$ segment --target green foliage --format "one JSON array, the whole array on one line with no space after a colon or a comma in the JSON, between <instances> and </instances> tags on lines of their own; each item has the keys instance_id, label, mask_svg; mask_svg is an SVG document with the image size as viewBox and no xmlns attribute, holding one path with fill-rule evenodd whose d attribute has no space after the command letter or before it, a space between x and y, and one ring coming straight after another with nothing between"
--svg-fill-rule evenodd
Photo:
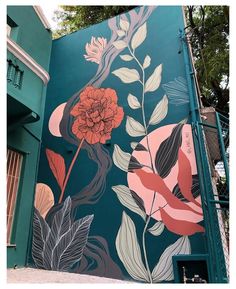
<instances>
[{"instance_id":1,"label":"green foliage","mask_svg":"<svg viewBox=\"0 0 236 289\"><path fill-rule=\"evenodd\" d=\"M229 6L188 6L186 10L189 38L192 47L196 70L197 70L199 84L202 95L202 101L205 106L213 106L220 112L227 115L228 111L229 91L229 10Z\"/></svg>"},{"instance_id":2,"label":"green foliage","mask_svg":"<svg viewBox=\"0 0 236 289\"><path fill-rule=\"evenodd\" d=\"M60 6L60 10L56 11L54 18L58 23L58 29L54 33L52 37L57 38L70 33L87 27L91 25L96 24L102 21L128 11L137 6Z\"/></svg>"}]
</instances>

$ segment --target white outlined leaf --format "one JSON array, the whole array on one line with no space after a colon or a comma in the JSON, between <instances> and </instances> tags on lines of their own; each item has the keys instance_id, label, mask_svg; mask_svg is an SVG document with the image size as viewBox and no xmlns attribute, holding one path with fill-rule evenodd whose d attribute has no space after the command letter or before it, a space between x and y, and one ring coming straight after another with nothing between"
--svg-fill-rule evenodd
<instances>
[{"instance_id":1,"label":"white outlined leaf","mask_svg":"<svg viewBox=\"0 0 236 289\"><path fill-rule=\"evenodd\" d=\"M129 27L129 22L125 20L121 19L120 20L120 28L125 31L128 31Z\"/></svg>"},{"instance_id":2,"label":"white outlined leaf","mask_svg":"<svg viewBox=\"0 0 236 289\"><path fill-rule=\"evenodd\" d=\"M128 172L128 168L131 156L131 154L124 152L116 143L114 146L113 159L113 161L116 166L122 170L126 172Z\"/></svg>"},{"instance_id":3,"label":"white outlined leaf","mask_svg":"<svg viewBox=\"0 0 236 289\"><path fill-rule=\"evenodd\" d=\"M141 105L137 98L138 97L133 96L135 95L129 94L127 99L128 101L129 106L133 109L136 109L141 108Z\"/></svg>"},{"instance_id":4,"label":"white outlined leaf","mask_svg":"<svg viewBox=\"0 0 236 289\"><path fill-rule=\"evenodd\" d=\"M161 234L163 231L165 227L163 222L157 221L152 227L147 230L153 235L156 236L162 235Z\"/></svg>"},{"instance_id":5,"label":"white outlined leaf","mask_svg":"<svg viewBox=\"0 0 236 289\"><path fill-rule=\"evenodd\" d=\"M131 218L124 212L123 212L121 225L118 232L116 239L116 247L118 255L124 266L131 277L136 280L143 281L149 281L148 274L142 260L140 247L138 242L135 225Z\"/></svg>"},{"instance_id":6,"label":"white outlined leaf","mask_svg":"<svg viewBox=\"0 0 236 289\"><path fill-rule=\"evenodd\" d=\"M125 32L122 30L118 30L116 31L119 37L121 37L125 35Z\"/></svg>"},{"instance_id":7,"label":"white outlined leaf","mask_svg":"<svg viewBox=\"0 0 236 289\"><path fill-rule=\"evenodd\" d=\"M138 142L131 142L130 145L133 150L135 150L135 149L138 144Z\"/></svg>"},{"instance_id":8,"label":"white outlined leaf","mask_svg":"<svg viewBox=\"0 0 236 289\"><path fill-rule=\"evenodd\" d=\"M145 134L145 129L142 124L141 124L137 121L135 120L131 117L127 116L126 127L126 131L129 135L133 137L144 136Z\"/></svg>"},{"instance_id":9,"label":"white outlined leaf","mask_svg":"<svg viewBox=\"0 0 236 289\"><path fill-rule=\"evenodd\" d=\"M115 47L117 49L122 49L126 47L127 47L127 43L125 41L121 40L116 40L118 41L115 41L112 43Z\"/></svg>"},{"instance_id":10,"label":"white outlined leaf","mask_svg":"<svg viewBox=\"0 0 236 289\"><path fill-rule=\"evenodd\" d=\"M122 82L127 83L131 83L139 80L140 78L138 71L135 69L131 69L124 67L121 68L116 70L111 73L113 74L120 78Z\"/></svg>"},{"instance_id":11,"label":"white outlined leaf","mask_svg":"<svg viewBox=\"0 0 236 289\"><path fill-rule=\"evenodd\" d=\"M146 22L140 27L139 27L137 31L132 38L131 42L131 46L134 51L138 46L140 46L142 44L146 37L147 33L147 29Z\"/></svg>"},{"instance_id":12,"label":"white outlined leaf","mask_svg":"<svg viewBox=\"0 0 236 289\"><path fill-rule=\"evenodd\" d=\"M143 68L145 69L149 67L151 62L151 59L149 55L146 55L145 60L144 58Z\"/></svg>"},{"instance_id":13,"label":"white outlined leaf","mask_svg":"<svg viewBox=\"0 0 236 289\"><path fill-rule=\"evenodd\" d=\"M116 194L120 202L126 207L132 211L138 214L145 220L146 218L146 214L137 204L134 199L130 190L127 186L123 185L115 185L117 186L113 186L112 189Z\"/></svg>"},{"instance_id":14,"label":"white outlined leaf","mask_svg":"<svg viewBox=\"0 0 236 289\"><path fill-rule=\"evenodd\" d=\"M161 101L157 104L150 118L149 123L151 125L155 125L161 122L166 116L168 112L168 99L166 95L165 94Z\"/></svg>"},{"instance_id":15,"label":"white outlined leaf","mask_svg":"<svg viewBox=\"0 0 236 289\"><path fill-rule=\"evenodd\" d=\"M124 55L120 55L120 58L125 61L129 61L133 60L133 57L130 55L126 54Z\"/></svg>"},{"instance_id":16,"label":"white outlined leaf","mask_svg":"<svg viewBox=\"0 0 236 289\"><path fill-rule=\"evenodd\" d=\"M153 282L158 283L156 282L166 281L170 281L174 279L173 269L172 258L173 256L181 254L182 255L187 254L191 254L191 248L189 238L186 236L182 236L174 243L167 247L160 257L159 261L155 267L154 268L152 274Z\"/></svg>"},{"instance_id":17,"label":"white outlined leaf","mask_svg":"<svg viewBox=\"0 0 236 289\"><path fill-rule=\"evenodd\" d=\"M159 86L161 82L162 65L161 63L159 66L157 66L153 73L148 79L145 84L145 92L152 92L156 90Z\"/></svg>"}]
</instances>

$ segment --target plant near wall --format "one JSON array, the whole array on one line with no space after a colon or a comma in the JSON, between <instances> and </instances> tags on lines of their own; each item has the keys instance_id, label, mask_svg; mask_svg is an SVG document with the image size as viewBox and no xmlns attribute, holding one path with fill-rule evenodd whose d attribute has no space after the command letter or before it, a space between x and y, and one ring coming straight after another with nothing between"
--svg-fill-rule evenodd
<instances>
[{"instance_id":1,"label":"plant near wall","mask_svg":"<svg viewBox=\"0 0 236 289\"><path fill-rule=\"evenodd\" d=\"M136 50L145 40L147 33L147 24L145 23L137 29L132 38L130 43L122 39L128 33L130 24L127 20L120 19L120 29L116 31L120 39L112 43L118 50L127 48L128 53L120 55L121 59L126 62L134 61L138 65L140 72L136 69L131 69L124 66L111 72L116 76L124 83L130 83L139 82L141 86L141 97L137 97L130 93L127 98L128 103L131 109L136 110L141 110L142 120L142 124L130 116L127 116L126 123L126 132L132 137L144 137L145 141L141 143L135 142L131 142L131 148L134 150L147 152L150 160L150 166L141 163L133 156L129 153L125 152L116 144L114 145L113 160L114 164L120 169L126 172L131 172L137 175L144 187L153 191L153 195L150 212L146 212L143 200L136 193L124 185L117 185L112 187L118 198L121 203L130 210L141 216L144 222L143 232L141 237L142 241L142 247L139 243L134 222L124 210L121 223L116 239L116 247L119 257L130 276L136 280L150 283L164 281L173 280L173 275L172 256L178 254L190 254L191 250L188 236L198 232L203 232L204 228L197 224L187 221L176 220L167 214L164 208L169 205L178 210L191 210L183 200L197 204L199 206L192 194L192 177L190 165L188 160L181 148L182 140L182 129L187 120L182 121L174 127L169 137L162 142L158 150L154 159L152 153L150 143L148 130L150 126L158 125L166 116L168 112L168 99L166 95L157 103L148 121L145 114L145 98L148 93L155 92L159 87L161 82L162 68L162 64L157 65L153 72L147 76L147 70L151 63L151 56L147 54L142 62L136 55ZM160 236L166 227L169 231L183 236L165 249L152 271L149 265L146 244L146 234L151 234L154 236ZM164 178L169 175L172 169L177 162L179 163L179 171L178 184L172 193L165 184ZM157 192L164 196L167 202L156 210L154 208ZM151 228L149 225L151 218L158 210L161 215L162 221L157 221ZM187 168L189 182L187 183L183 180L181 168ZM142 254L145 258L143 264Z\"/></svg>"},{"instance_id":2,"label":"plant near wall","mask_svg":"<svg viewBox=\"0 0 236 289\"><path fill-rule=\"evenodd\" d=\"M62 208L54 215L51 228L36 208L34 212L33 227L33 232L32 255L37 268L58 271L67 271L82 258L84 248L85 248L87 241L91 223L93 219L93 215L89 215L78 220L74 221L71 217L71 199L69 196L65 201Z\"/></svg>"}]
</instances>

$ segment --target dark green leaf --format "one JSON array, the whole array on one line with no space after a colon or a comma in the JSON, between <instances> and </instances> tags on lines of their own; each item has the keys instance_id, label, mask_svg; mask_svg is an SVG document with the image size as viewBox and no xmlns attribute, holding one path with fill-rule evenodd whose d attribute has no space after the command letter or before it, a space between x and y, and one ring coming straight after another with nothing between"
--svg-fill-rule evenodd
<instances>
[{"instance_id":1,"label":"dark green leaf","mask_svg":"<svg viewBox=\"0 0 236 289\"><path fill-rule=\"evenodd\" d=\"M196 199L200 194L199 180L198 175L193 175L192 178L192 189L191 189L193 197ZM182 201L185 202L190 202L186 199L185 198L181 192L179 187L177 183L173 189L172 193L178 198Z\"/></svg>"},{"instance_id":2,"label":"dark green leaf","mask_svg":"<svg viewBox=\"0 0 236 289\"><path fill-rule=\"evenodd\" d=\"M171 134L167 139L162 142L156 154L155 162L155 166L158 173L162 178L164 178L168 175L175 164L176 164L178 156L178 151L182 143L182 129L184 124L180 123L174 127Z\"/></svg>"}]
</instances>

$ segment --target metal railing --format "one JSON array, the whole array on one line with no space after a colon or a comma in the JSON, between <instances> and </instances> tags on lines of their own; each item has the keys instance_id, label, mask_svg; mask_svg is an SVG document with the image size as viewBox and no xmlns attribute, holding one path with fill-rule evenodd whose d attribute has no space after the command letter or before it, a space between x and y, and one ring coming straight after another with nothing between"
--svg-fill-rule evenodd
<instances>
[{"instance_id":1,"label":"metal railing","mask_svg":"<svg viewBox=\"0 0 236 289\"><path fill-rule=\"evenodd\" d=\"M218 113L215 113L215 126L206 122L197 122L193 124L193 128L199 155L200 163L198 166L199 171L202 181L201 185L202 195L202 204L204 213L206 230L208 241L208 249L211 262L211 268L212 282L223 283L229 281L229 124L228 119Z\"/></svg>"}]
</instances>

